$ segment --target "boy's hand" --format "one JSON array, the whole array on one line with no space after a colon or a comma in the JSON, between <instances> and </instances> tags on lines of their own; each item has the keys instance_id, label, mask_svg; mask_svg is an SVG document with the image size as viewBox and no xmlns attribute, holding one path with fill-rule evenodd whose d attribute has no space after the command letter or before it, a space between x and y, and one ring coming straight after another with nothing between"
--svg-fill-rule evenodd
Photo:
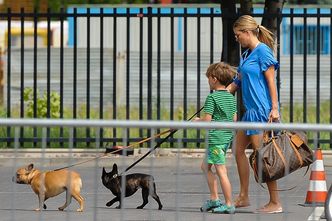
<instances>
[{"instance_id":1,"label":"boy's hand","mask_svg":"<svg viewBox=\"0 0 332 221\"><path fill-rule=\"evenodd\" d=\"M200 118L198 117L196 117L191 121L195 122L196 121L200 121Z\"/></svg>"}]
</instances>

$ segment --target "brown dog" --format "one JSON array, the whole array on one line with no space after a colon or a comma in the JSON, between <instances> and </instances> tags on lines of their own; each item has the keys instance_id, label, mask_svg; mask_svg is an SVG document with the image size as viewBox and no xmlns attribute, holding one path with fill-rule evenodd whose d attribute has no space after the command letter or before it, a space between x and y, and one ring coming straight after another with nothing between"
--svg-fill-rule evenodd
<instances>
[{"instance_id":1,"label":"brown dog","mask_svg":"<svg viewBox=\"0 0 332 221\"><path fill-rule=\"evenodd\" d=\"M61 211L65 209L71 202L72 196L79 203L80 207L77 211L82 213L84 206L84 198L80 195L80 190L82 186L82 182L80 176L77 172L71 171L64 169L56 171L52 171L42 172L39 170L34 168L34 164L29 164L28 166L23 168L19 168L16 173L16 177L13 177L13 181L20 184L30 184L34 192L38 195L39 201L39 207L34 210L39 211L43 208L45 209L47 208L44 202L49 198L56 196L65 191L66 191L66 201L64 205L58 208Z\"/></svg>"}]
</instances>

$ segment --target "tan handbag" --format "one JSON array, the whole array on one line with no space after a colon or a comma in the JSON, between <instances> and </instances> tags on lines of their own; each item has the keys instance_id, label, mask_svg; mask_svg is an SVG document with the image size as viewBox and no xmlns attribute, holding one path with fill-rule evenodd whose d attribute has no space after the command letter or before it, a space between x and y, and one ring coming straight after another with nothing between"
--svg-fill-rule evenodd
<instances>
[{"instance_id":1,"label":"tan handbag","mask_svg":"<svg viewBox=\"0 0 332 221\"><path fill-rule=\"evenodd\" d=\"M250 164L254 172L256 181L259 183L264 183L269 181L273 181L281 178L303 167L308 166L313 162L313 152L307 145L307 139L306 134L302 132L298 132L282 131L279 135L274 135L274 132L272 130L269 137L269 132L264 132L264 141L262 147L257 150L254 150L249 159Z\"/></svg>"}]
</instances>

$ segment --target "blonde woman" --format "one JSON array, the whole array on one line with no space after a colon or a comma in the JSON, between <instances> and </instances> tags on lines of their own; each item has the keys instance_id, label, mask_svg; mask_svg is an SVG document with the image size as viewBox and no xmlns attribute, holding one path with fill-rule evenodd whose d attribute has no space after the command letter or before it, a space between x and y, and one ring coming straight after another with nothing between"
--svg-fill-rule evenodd
<instances>
[{"instance_id":1,"label":"blonde woman","mask_svg":"<svg viewBox=\"0 0 332 221\"><path fill-rule=\"evenodd\" d=\"M233 26L233 30L235 35L236 40L240 43L241 47L245 49L241 56L238 71L238 75L227 88L232 94L241 87L242 93L242 98L245 109L245 113L241 120L247 122L259 122L278 121L280 117L279 112L279 107L275 77L275 72L280 65L273 55L275 44L273 34L263 26L257 24L254 18L248 15L244 15L237 19ZM249 165L248 160L245 154L245 150L249 144L255 149L259 148L263 137L263 131L255 130L238 130L235 139L235 155L240 181L240 191L238 196L235 201L235 207L245 207L250 205L249 196ZM277 190L277 181L267 182L270 198L268 203L257 210L260 213L280 213L283 211Z\"/></svg>"}]
</instances>

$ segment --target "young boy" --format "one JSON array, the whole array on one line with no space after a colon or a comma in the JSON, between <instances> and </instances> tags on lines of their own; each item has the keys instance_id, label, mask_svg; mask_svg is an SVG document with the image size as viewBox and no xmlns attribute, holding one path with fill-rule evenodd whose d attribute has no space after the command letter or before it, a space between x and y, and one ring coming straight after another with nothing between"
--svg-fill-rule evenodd
<instances>
[{"instance_id":1,"label":"young boy","mask_svg":"<svg viewBox=\"0 0 332 221\"><path fill-rule=\"evenodd\" d=\"M210 199L205 202L200 209L204 212L212 210L215 213L222 213L235 214L235 208L232 201L232 191L230 182L227 175L227 170L225 165L226 159L226 152L229 147L233 137L233 131L225 129L210 129L208 135L208 147L206 152L206 156L201 165L201 168L206 175L208 185L210 192ZM200 118L195 118L194 121L232 122L236 120L236 104L235 97L226 90L227 85L232 82L232 78L236 75L236 70L229 65L222 62L211 64L208 68L206 74L210 88L214 92L207 96L204 107L204 115ZM212 171L212 166L214 166L221 185L221 187L225 200L225 204L222 204L218 196L218 189L216 177Z\"/></svg>"}]
</instances>

